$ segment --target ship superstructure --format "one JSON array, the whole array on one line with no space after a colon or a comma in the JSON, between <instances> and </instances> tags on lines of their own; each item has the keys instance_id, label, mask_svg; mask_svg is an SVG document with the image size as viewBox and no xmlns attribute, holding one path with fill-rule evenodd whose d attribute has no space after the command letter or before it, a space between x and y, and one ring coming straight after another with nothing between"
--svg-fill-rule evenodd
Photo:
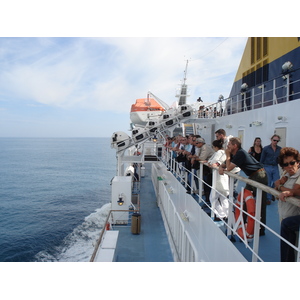
<instances>
[{"instance_id":1,"label":"ship superstructure","mask_svg":"<svg viewBox=\"0 0 300 300\"><path fill-rule=\"evenodd\" d=\"M111 143L117 154L118 164L117 175L112 185L112 210L107 220L109 224L103 232L92 260L97 260L101 252L101 243L109 236L121 234L126 226L135 226L136 222L148 222L152 226L150 217L143 221L143 216L140 212L143 205L141 183L144 177L151 178L154 192L151 196L160 210L164 226L160 230L166 233L174 261L278 261L280 239L278 218L275 203L270 206L269 211L272 217L267 218L266 236L259 237L261 195L263 190L277 197L279 192L271 188L252 181L245 176L226 172L230 178L229 200L231 212L226 222L214 222L214 209L208 205L203 198L203 162L197 174L190 174L199 178L199 189L195 195L187 194L186 190L189 171L173 159L172 154L164 145L168 136L173 136L176 129L184 124L190 124L193 134L199 134L209 145L215 138L215 130L225 128L227 135L239 137L245 150L252 146L255 137L260 137L264 145L269 144L271 136L275 133L281 135L280 147L289 146L300 150L298 113L300 106L300 63L297 59L300 54L300 43L298 38L259 38L249 38L228 99L221 96L218 102L203 107L195 104L178 103L178 108L171 114L165 111L157 118L149 121L142 128L133 128L131 137L122 131L113 133ZM239 193L243 196L245 183L249 183L257 188L256 204L254 218L255 227L253 238L249 239L239 233L234 213L237 207L233 189L233 180L238 180ZM118 262L118 242L122 239L114 237L115 245L112 257ZM299 199L290 197L286 200L300 207ZM214 176L218 169L212 169L213 176L212 191L216 194ZM139 228L138 236L142 239L143 231ZM299 261L299 248L295 247ZM134 244L129 248L134 252ZM243 215L249 215L246 210ZM118 230L118 234L112 232ZM243 243L234 242L238 240ZM243 222L240 217L239 222Z\"/></svg>"}]
</instances>

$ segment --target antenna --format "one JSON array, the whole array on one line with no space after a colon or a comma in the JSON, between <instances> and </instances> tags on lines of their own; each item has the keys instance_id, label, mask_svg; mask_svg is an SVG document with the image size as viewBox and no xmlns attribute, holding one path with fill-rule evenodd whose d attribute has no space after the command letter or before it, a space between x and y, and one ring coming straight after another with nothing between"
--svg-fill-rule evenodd
<instances>
[{"instance_id":1,"label":"antenna","mask_svg":"<svg viewBox=\"0 0 300 300\"><path fill-rule=\"evenodd\" d=\"M184 78L183 83L184 85L187 79L187 74L188 62L189 62L187 59L186 64L186 65L184 73Z\"/></svg>"}]
</instances>

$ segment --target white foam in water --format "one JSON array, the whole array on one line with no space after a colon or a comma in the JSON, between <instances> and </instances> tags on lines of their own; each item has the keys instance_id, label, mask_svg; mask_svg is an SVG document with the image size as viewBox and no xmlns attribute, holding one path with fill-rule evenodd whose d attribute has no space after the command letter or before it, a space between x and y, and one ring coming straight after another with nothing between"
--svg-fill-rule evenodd
<instances>
[{"instance_id":1,"label":"white foam in water","mask_svg":"<svg viewBox=\"0 0 300 300\"><path fill-rule=\"evenodd\" d=\"M49 261L72 262L88 262L92 255L96 242L100 235L101 230L103 227L108 214L111 207L111 203L107 203L93 213L86 217L83 223L75 228L72 233L67 236L63 241L61 246L55 247L57 248L54 254L51 254L46 251L39 252L36 256L36 261Z\"/></svg>"}]
</instances>

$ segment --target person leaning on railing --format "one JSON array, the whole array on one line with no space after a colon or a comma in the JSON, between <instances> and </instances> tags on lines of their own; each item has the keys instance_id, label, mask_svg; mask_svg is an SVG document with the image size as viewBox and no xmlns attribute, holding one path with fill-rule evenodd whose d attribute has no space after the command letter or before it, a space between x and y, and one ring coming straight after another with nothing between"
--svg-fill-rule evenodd
<instances>
[{"instance_id":1,"label":"person leaning on railing","mask_svg":"<svg viewBox=\"0 0 300 300\"><path fill-rule=\"evenodd\" d=\"M297 182L299 183L300 171L299 167L300 157L299 151L291 147L283 147L280 151L278 158L278 163L282 168L284 172L280 179L275 182L275 187L278 191L282 192L279 197L280 201L278 203L278 209L279 213L280 221L288 217L300 214L300 208L293 204L285 201L285 197L293 196L295 192L300 188L299 184Z\"/></svg>"},{"instance_id":2,"label":"person leaning on railing","mask_svg":"<svg viewBox=\"0 0 300 300\"><path fill-rule=\"evenodd\" d=\"M258 161L241 147L241 141L238 137L234 137L229 140L227 148L225 151L226 155L226 160L224 165L223 163L219 169L219 174L224 175L224 168L228 171L232 171L235 167L239 167L251 180L261 183L268 186L268 181L267 174L264 169L262 164ZM266 192L262 191L261 212L261 222L266 225L266 208L267 198ZM248 184L246 184L245 188L253 192L254 198L256 195L256 188ZM265 228L263 225L260 229L260 235L265 235Z\"/></svg>"},{"instance_id":3,"label":"person leaning on railing","mask_svg":"<svg viewBox=\"0 0 300 300\"><path fill-rule=\"evenodd\" d=\"M204 138L196 138L195 144L196 148L198 148L199 152L195 152L197 153L194 158L192 158L191 162L193 167L196 168L194 164L200 164L200 160L202 162L207 162L211 157L214 153L214 151L210 146L206 144ZM205 165L203 165L203 181L205 182L204 187L204 191L205 199L206 203L210 203L209 198L211 190L212 180L212 175L211 171L209 167Z\"/></svg>"},{"instance_id":4,"label":"person leaning on railing","mask_svg":"<svg viewBox=\"0 0 300 300\"><path fill-rule=\"evenodd\" d=\"M281 228L280 233L282 237L294 245L296 244L296 237L299 230L300 222L300 207L286 201L286 197L300 197L300 171L299 167L300 157L298 150L290 147L286 147L281 149L280 153L278 157L278 162L284 171L280 179L275 182L275 189L281 192L278 197L279 201L278 206L281 223ZM281 239L280 243L281 255L281 262L295 262L295 253L294 249Z\"/></svg>"},{"instance_id":5,"label":"person leaning on railing","mask_svg":"<svg viewBox=\"0 0 300 300\"><path fill-rule=\"evenodd\" d=\"M300 213L299 215L291 216L286 218L281 221L280 233L283 238L288 241L295 246L296 246L297 235L299 235L300 221ZM281 262L295 262L295 251L292 247L282 240L280 242ZM284 191L278 196L280 200L285 202L287 197L293 196L294 197L300 197L300 177L299 177L294 185L293 189ZM300 198L299 201L300 203Z\"/></svg>"},{"instance_id":6,"label":"person leaning on railing","mask_svg":"<svg viewBox=\"0 0 300 300\"><path fill-rule=\"evenodd\" d=\"M219 221L222 219L227 219L229 210L229 202L227 197L229 196L229 178L227 174L221 175L217 171L215 178L215 185L216 193L210 193L210 203L214 209L215 215L214 221ZM211 167L217 168L226 160L226 156L225 151L223 148L223 140L213 140L212 147L215 152L212 157L208 161L208 166Z\"/></svg>"},{"instance_id":7,"label":"person leaning on railing","mask_svg":"<svg viewBox=\"0 0 300 300\"><path fill-rule=\"evenodd\" d=\"M215 130L215 135L217 140L222 140L223 142L223 149L226 150L229 142L230 138L234 138L233 137L232 135L226 136L226 131L222 128L221 128L216 131ZM234 179L234 189L233 193L234 197L237 197L238 195L237 189L238 185L238 180L236 179ZM240 169L239 167L235 167L231 172L238 175L240 174Z\"/></svg>"}]
</instances>

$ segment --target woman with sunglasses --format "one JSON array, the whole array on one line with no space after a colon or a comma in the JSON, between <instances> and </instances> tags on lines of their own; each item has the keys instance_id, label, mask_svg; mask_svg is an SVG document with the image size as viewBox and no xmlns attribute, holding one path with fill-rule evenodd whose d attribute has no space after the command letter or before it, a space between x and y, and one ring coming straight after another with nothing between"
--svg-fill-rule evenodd
<instances>
[{"instance_id":1,"label":"woman with sunglasses","mask_svg":"<svg viewBox=\"0 0 300 300\"><path fill-rule=\"evenodd\" d=\"M295 149L290 147L286 147L281 149L278 161L284 172L281 178L275 182L275 188L282 193L279 196L279 201L278 205L281 224L281 228L280 233L283 238L287 240L294 245L296 244L297 231L299 230L300 222L300 207L294 205L290 203L286 202L286 197L294 196L295 197L300 198L300 170L299 168L300 156L299 152ZM282 240L281 240L280 244L281 254L281 262L291 262L295 261L295 254L294 249Z\"/></svg>"},{"instance_id":2,"label":"woman with sunglasses","mask_svg":"<svg viewBox=\"0 0 300 300\"><path fill-rule=\"evenodd\" d=\"M277 159L280 153L281 148L282 147L278 146L278 142L280 142L280 138L278 135L274 134L271 138L271 144L264 147L262 152L261 155L260 161L263 165L268 177L268 186L274 188L274 185L275 181L279 179L280 177ZM275 200L273 199L271 194L267 194L267 204L271 204L271 200Z\"/></svg>"},{"instance_id":3,"label":"woman with sunglasses","mask_svg":"<svg viewBox=\"0 0 300 300\"><path fill-rule=\"evenodd\" d=\"M299 164L300 160L300 156L299 151L293 148L289 147L285 147L281 149L280 154L278 158L278 163L282 168L284 172L281 178L275 182L275 187L278 191L282 192L279 196L280 200L278 204L280 221L288 217L298 215L300 214L300 207L294 205L290 203L285 201L285 197L291 196L295 194L295 190L299 190L300 188L299 180L300 174Z\"/></svg>"}]
</instances>

